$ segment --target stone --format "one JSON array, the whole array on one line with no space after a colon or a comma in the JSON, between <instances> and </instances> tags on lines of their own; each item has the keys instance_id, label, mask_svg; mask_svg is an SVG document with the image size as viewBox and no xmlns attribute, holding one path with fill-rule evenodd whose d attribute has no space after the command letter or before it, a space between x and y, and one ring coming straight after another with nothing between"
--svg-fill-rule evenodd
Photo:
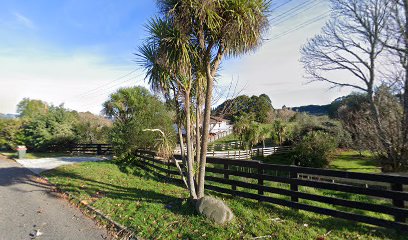
<instances>
[{"instance_id":1,"label":"stone","mask_svg":"<svg viewBox=\"0 0 408 240\"><path fill-rule=\"evenodd\" d=\"M199 199L196 203L196 208L199 213L214 221L215 223L220 224L224 224L230 222L233 218L233 214L230 208L222 201L213 197L205 196L203 198Z\"/></svg>"}]
</instances>

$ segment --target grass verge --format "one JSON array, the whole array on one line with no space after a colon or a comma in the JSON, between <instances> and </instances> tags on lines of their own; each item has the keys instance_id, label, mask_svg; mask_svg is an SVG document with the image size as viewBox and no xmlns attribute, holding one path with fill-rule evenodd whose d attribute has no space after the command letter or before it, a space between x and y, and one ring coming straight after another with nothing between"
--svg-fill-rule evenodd
<instances>
[{"instance_id":1,"label":"grass verge","mask_svg":"<svg viewBox=\"0 0 408 240\"><path fill-rule=\"evenodd\" d=\"M214 195L225 200L236 216L233 222L224 226L217 226L207 219L196 214L194 208L188 199L188 193L185 189L140 168L121 167L109 162L92 162L66 166L44 173L51 183L55 184L62 190L86 202L119 223L135 231L138 236L149 239L251 239L257 237L262 237L272 239L406 239L404 235L400 235L391 230L384 229L305 212L292 210L287 208L240 198L210 192L206 194Z\"/></svg>"}]
</instances>

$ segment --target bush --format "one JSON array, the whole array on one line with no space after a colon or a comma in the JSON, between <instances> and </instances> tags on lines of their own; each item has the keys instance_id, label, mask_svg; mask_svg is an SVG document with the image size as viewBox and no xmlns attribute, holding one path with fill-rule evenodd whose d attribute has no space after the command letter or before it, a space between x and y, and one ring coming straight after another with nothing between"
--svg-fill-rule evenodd
<instances>
[{"instance_id":1,"label":"bush","mask_svg":"<svg viewBox=\"0 0 408 240\"><path fill-rule=\"evenodd\" d=\"M318 131L316 132L310 132L305 135L300 142L298 142L295 146L292 157L294 163L299 166L321 168L327 166L331 160L335 149L337 145L335 138L331 137L328 133Z\"/></svg>"},{"instance_id":2,"label":"bush","mask_svg":"<svg viewBox=\"0 0 408 240\"><path fill-rule=\"evenodd\" d=\"M112 125L112 121L103 117L104 116L98 116L93 114L89 112L78 113L78 117L79 121L76 123L74 128L78 144L79 143L87 144L96 143L100 143L104 144L109 143L109 133L111 129Z\"/></svg>"},{"instance_id":3,"label":"bush","mask_svg":"<svg viewBox=\"0 0 408 240\"><path fill-rule=\"evenodd\" d=\"M303 113L299 113L291 119L294 128L291 137L294 142L299 142L306 135L311 132L324 132L335 138L338 145L337 147L346 148L350 146L352 141L351 136L348 131L346 131L341 122L336 120L330 119L326 116L314 116L307 114Z\"/></svg>"},{"instance_id":4,"label":"bush","mask_svg":"<svg viewBox=\"0 0 408 240\"><path fill-rule=\"evenodd\" d=\"M113 119L113 126L110 133L110 139L116 156L118 156L119 161L128 161L132 156L135 150L140 149L150 149L162 152L170 146L172 152L174 146L175 130L174 131L171 112L166 107L157 97L152 95L148 90L142 87L133 87L131 88L124 88L120 89L115 93L111 95L109 100L104 103L104 111L107 116ZM164 139L160 131L164 133L165 137Z\"/></svg>"},{"instance_id":5,"label":"bush","mask_svg":"<svg viewBox=\"0 0 408 240\"><path fill-rule=\"evenodd\" d=\"M24 144L24 136L22 132L22 123L20 120L16 119L0 119L0 148L3 149L11 150L15 148L18 145Z\"/></svg>"},{"instance_id":6,"label":"bush","mask_svg":"<svg viewBox=\"0 0 408 240\"><path fill-rule=\"evenodd\" d=\"M76 135L73 128L78 121L77 113L68 110L61 105L59 106L50 106L45 114L44 114L30 118L24 118L23 121L24 142L28 149L34 151L59 151L68 150L71 145L76 143Z\"/></svg>"}]
</instances>

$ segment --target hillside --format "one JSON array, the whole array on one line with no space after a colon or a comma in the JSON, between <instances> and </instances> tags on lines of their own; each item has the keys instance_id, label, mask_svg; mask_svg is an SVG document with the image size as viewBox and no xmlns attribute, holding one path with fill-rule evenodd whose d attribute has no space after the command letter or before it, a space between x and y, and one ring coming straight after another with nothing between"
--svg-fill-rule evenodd
<instances>
[{"instance_id":1,"label":"hillside","mask_svg":"<svg viewBox=\"0 0 408 240\"><path fill-rule=\"evenodd\" d=\"M325 115L329 115L331 104L326 104L328 105L310 105L295 107L292 108L293 111L300 112L304 112L309 114L318 116Z\"/></svg>"},{"instance_id":2,"label":"hillside","mask_svg":"<svg viewBox=\"0 0 408 240\"><path fill-rule=\"evenodd\" d=\"M13 119L18 117L18 115L16 114L6 114L0 113L0 119Z\"/></svg>"}]
</instances>

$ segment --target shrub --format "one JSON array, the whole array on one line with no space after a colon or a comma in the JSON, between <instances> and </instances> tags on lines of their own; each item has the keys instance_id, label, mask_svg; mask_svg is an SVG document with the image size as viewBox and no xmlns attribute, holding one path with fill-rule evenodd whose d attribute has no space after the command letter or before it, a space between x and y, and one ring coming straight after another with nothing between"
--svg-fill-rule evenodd
<instances>
[{"instance_id":1,"label":"shrub","mask_svg":"<svg viewBox=\"0 0 408 240\"><path fill-rule=\"evenodd\" d=\"M22 132L22 123L20 120L16 119L0 119L0 148L10 150L15 148L16 146L24 143L24 136Z\"/></svg>"},{"instance_id":2,"label":"shrub","mask_svg":"<svg viewBox=\"0 0 408 240\"><path fill-rule=\"evenodd\" d=\"M151 149L161 152L166 148L170 146L172 152L174 145L175 131L174 131L171 112L166 107L157 97L153 95L146 89L142 87L134 87L130 88L123 88L112 94L109 100L104 103L104 113L113 120L113 125L110 134L110 139L116 156L118 156L119 161L129 161L136 149ZM164 132L165 137L164 139L160 132Z\"/></svg>"},{"instance_id":3,"label":"shrub","mask_svg":"<svg viewBox=\"0 0 408 240\"><path fill-rule=\"evenodd\" d=\"M24 142L28 149L34 151L61 151L69 149L70 146L76 142L76 135L74 131L74 127L78 120L76 112L72 112L60 105L61 106L49 106L47 113L30 118L25 118L23 121Z\"/></svg>"},{"instance_id":4,"label":"shrub","mask_svg":"<svg viewBox=\"0 0 408 240\"><path fill-rule=\"evenodd\" d=\"M300 142L298 142L295 146L292 157L294 163L299 166L321 168L327 166L331 160L334 151L337 145L335 138L331 137L328 133L318 131L316 132L310 132L305 135Z\"/></svg>"}]
</instances>

